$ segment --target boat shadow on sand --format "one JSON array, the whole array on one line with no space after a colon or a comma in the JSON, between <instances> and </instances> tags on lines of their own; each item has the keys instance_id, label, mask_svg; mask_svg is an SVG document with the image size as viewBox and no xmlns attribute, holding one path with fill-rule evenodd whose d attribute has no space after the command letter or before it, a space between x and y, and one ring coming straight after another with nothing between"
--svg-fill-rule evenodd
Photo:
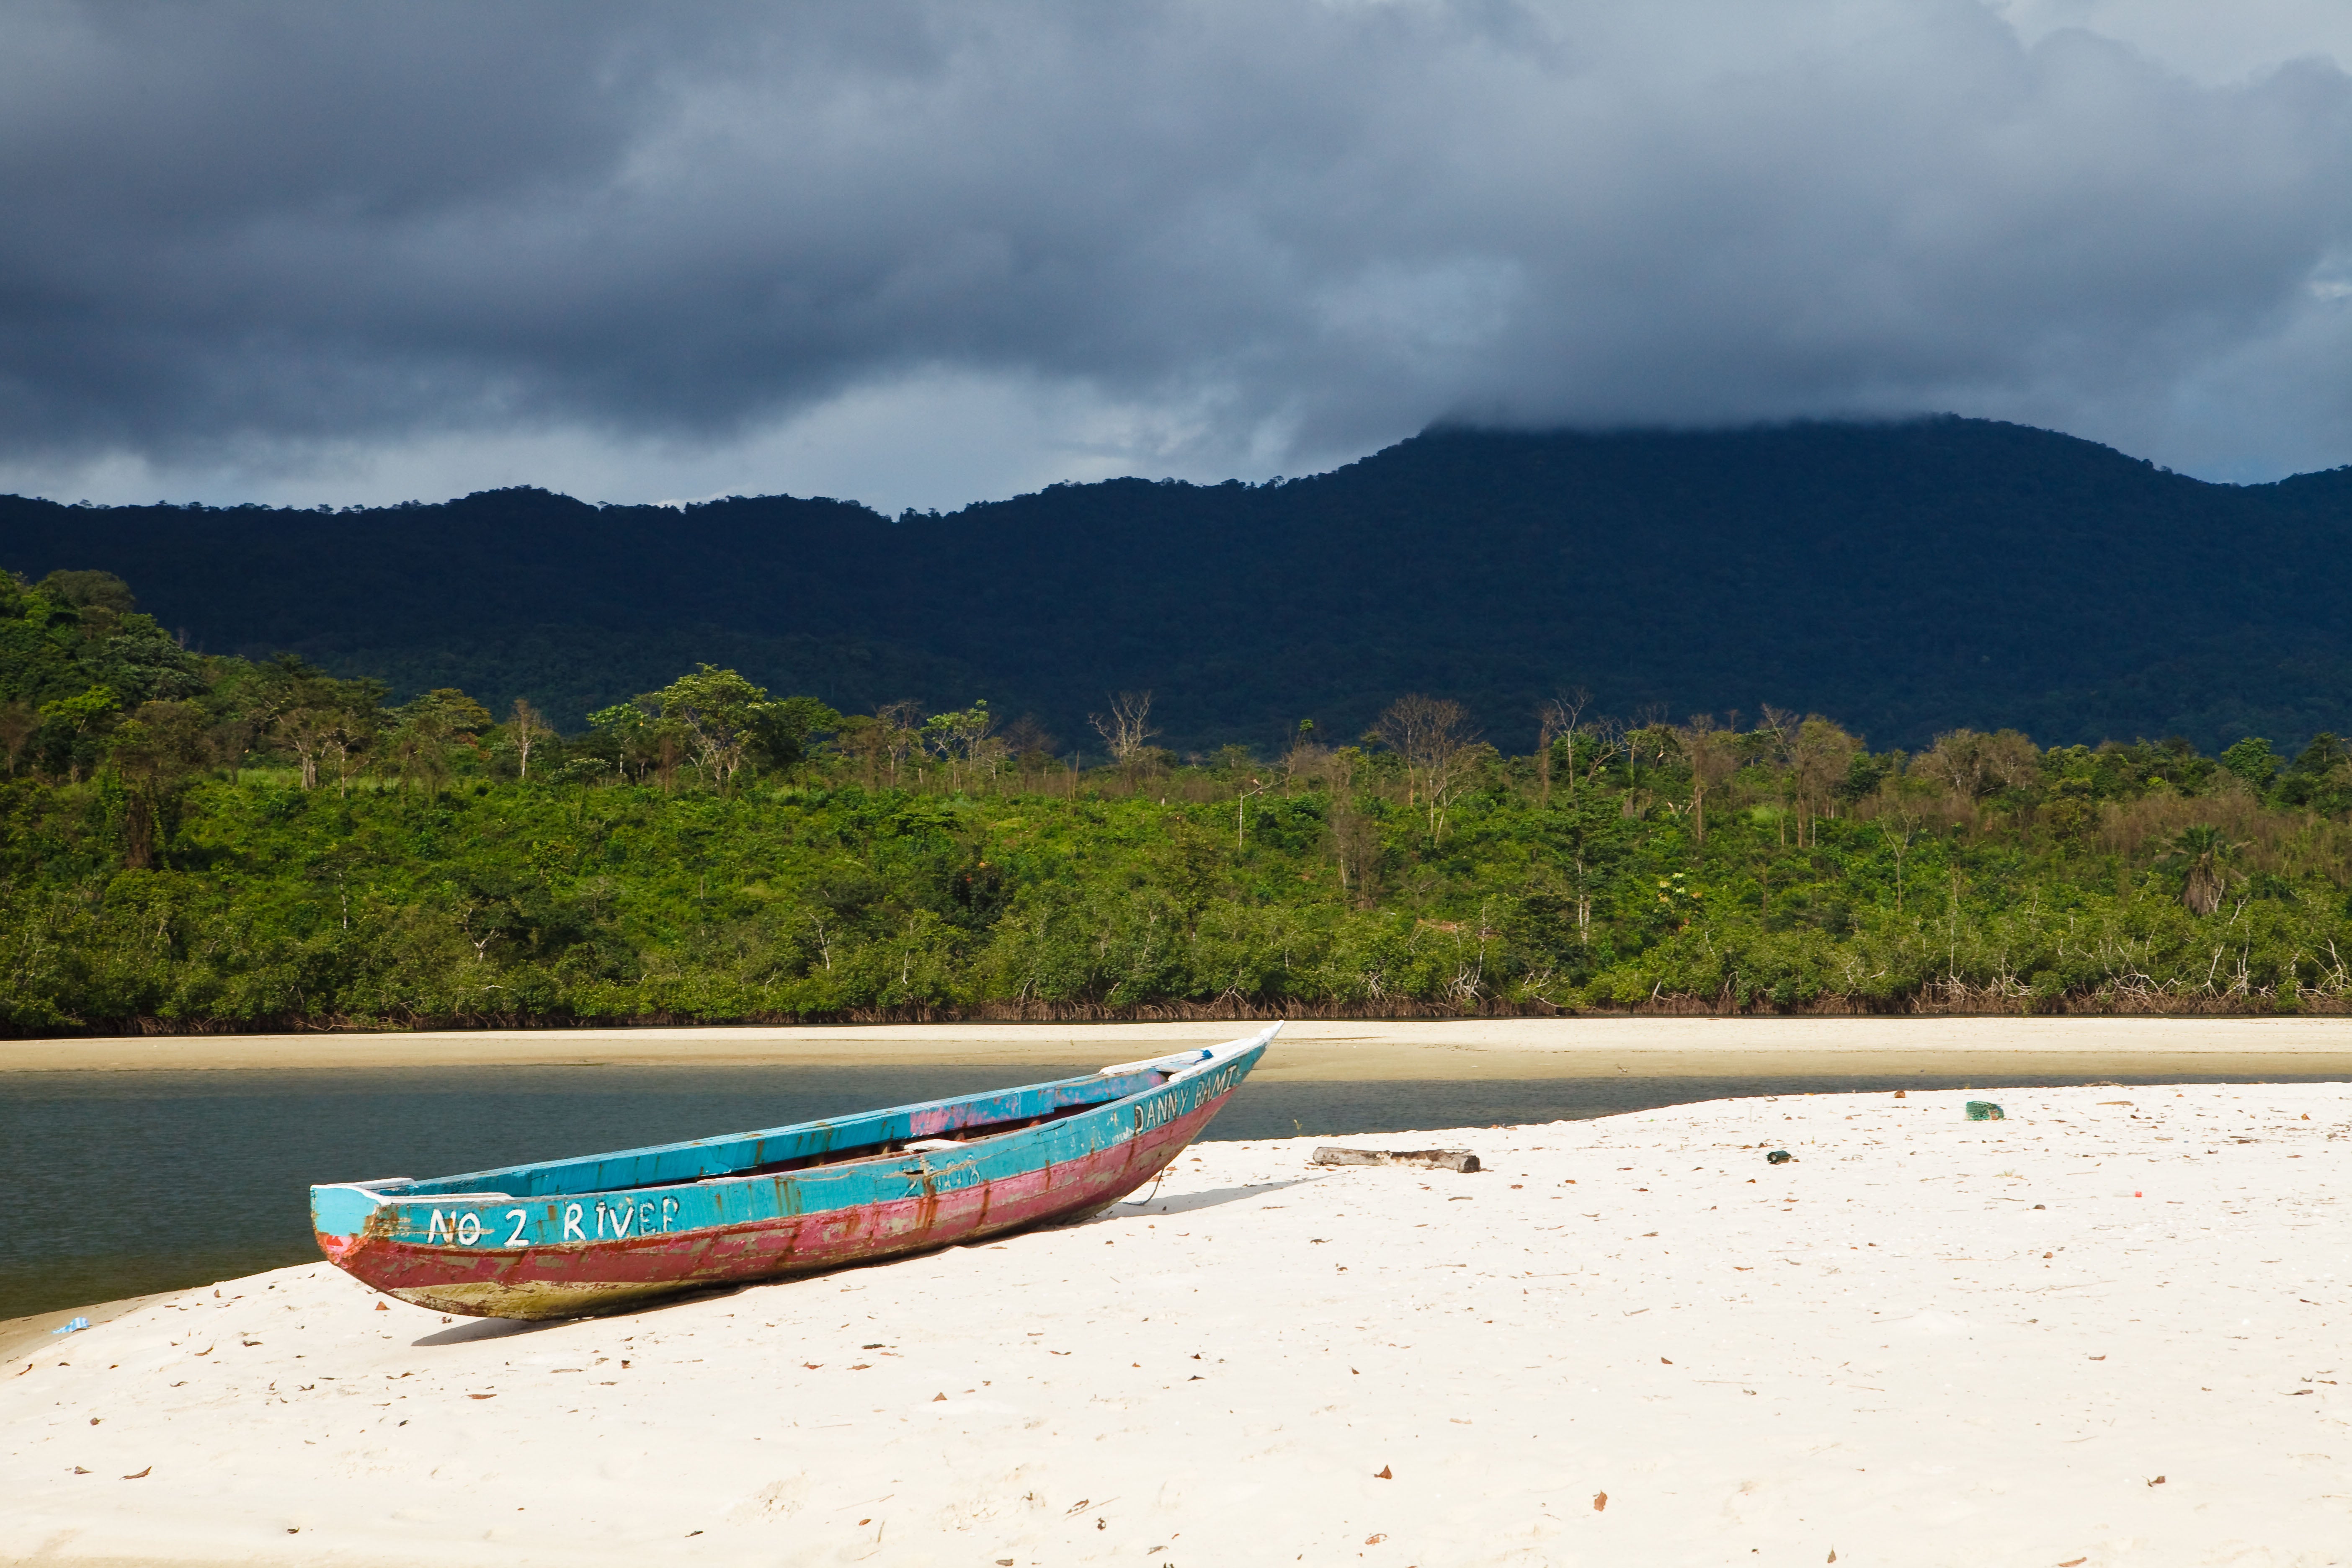
<instances>
[{"instance_id":1,"label":"boat shadow on sand","mask_svg":"<svg viewBox=\"0 0 2352 1568\"><path fill-rule=\"evenodd\" d=\"M1153 1215L1180 1215L1276 1193L1313 1179L1307 1176L1171 1195L1163 1198L1136 1197L1125 1199L1085 1223L1094 1223L1113 1217L1148 1213Z\"/></svg>"},{"instance_id":2,"label":"boat shadow on sand","mask_svg":"<svg viewBox=\"0 0 2352 1568\"><path fill-rule=\"evenodd\" d=\"M1024 1231L1003 1233L978 1241L777 1279L724 1285L637 1304L628 1315L651 1315L751 1290L833 1279L919 1262L965 1245L990 1245L1056 1229L1079 1228L1119 1217L1186 1214L1279 1192L1312 1179L1296 1178L1175 1194L1154 1200L1129 1198L1084 1219L1038 1226ZM411 1342L417 1348L436 1348L530 1334L583 1321L577 1317L537 1321L491 1318L469 1319L421 1336Z\"/></svg>"}]
</instances>

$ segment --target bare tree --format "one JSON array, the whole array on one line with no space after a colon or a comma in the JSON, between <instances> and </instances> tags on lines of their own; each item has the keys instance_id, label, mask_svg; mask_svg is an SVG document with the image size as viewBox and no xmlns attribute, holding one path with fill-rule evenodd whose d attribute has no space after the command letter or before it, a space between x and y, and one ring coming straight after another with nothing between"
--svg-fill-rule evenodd
<instances>
[{"instance_id":1,"label":"bare tree","mask_svg":"<svg viewBox=\"0 0 2352 1568\"><path fill-rule=\"evenodd\" d=\"M1160 731L1148 723L1153 695L1150 690L1110 693L1110 712L1089 714L1089 725L1101 736L1130 792L1139 787L1141 780L1156 772L1169 758L1167 753L1148 744Z\"/></svg>"},{"instance_id":2,"label":"bare tree","mask_svg":"<svg viewBox=\"0 0 2352 1568\"><path fill-rule=\"evenodd\" d=\"M1552 746L1557 740L1565 737L1569 742L1569 785L1572 797L1575 784L1575 737L1580 715L1591 698L1589 690L1580 687L1569 693L1549 700L1538 710L1539 737L1537 757L1541 805L1548 806L1552 784Z\"/></svg>"},{"instance_id":3,"label":"bare tree","mask_svg":"<svg viewBox=\"0 0 2352 1568\"><path fill-rule=\"evenodd\" d=\"M1408 806L1419 803L1427 814L1433 842L1441 837L1447 808L1474 773L1481 742L1465 710L1457 702L1414 693L1401 698L1381 714L1372 732L1403 759L1408 775Z\"/></svg>"},{"instance_id":4,"label":"bare tree","mask_svg":"<svg viewBox=\"0 0 2352 1568\"><path fill-rule=\"evenodd\" d=\"M513 704L508 726L509 737L519 755L519 777L527 778L531 751L540 741L552 733L551 728L541 714L524 700L518 698Z\"/></svg>"},{"instance_id":5,"label":"bare tree","mask_svg":"<svg viewBox=\"0 0 2352 1568\"><path fill-rule=\"evenodd\" d=\"M1104 740L1114 760L1124 767L1136 761L1152 737L1160 732L1147 724L1154 693L1147 689L1140 692L1124 691L1109 695L1110 712L1089 714L1089 723Z\"/></svg>"},{"instance_id":6,"label":"bare tree","mask_svg":"<svg viewBox=\"0 0 2352 1568\"><path fill-rule=\"evenodd\" d=\"M1457 703L1412 693L1396 700L1382 713L1370 733L1399 755L1405 764L1409 807L1420 803L1423 775L1434 748L1443 743L1439 737L1446 727L1458 721L1463 711Z\"/></svg>"}]
</instances>

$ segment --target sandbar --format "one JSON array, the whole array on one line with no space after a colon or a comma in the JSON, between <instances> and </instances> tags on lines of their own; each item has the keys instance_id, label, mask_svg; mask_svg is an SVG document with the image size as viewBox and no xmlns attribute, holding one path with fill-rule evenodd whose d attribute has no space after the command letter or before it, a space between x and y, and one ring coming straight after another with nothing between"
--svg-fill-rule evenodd
<instances>
[{"instance_id":1,"label":"sandbar","mask_svg":"<svg viewBox=\"0 0 2352 1568\"><path fill-rule=\"evenodd\" d=\"M1785 1018L1614 1017L1289 1022L1260 1076L1295 1081L1836 1075L2129 1076L2228 1074L2252 1080L2273 1076L2352 1073L2352 1017ZM0 1074L65 1071L110 1072L547 1065L1066 1065L1075 1068L1234 1037L1234 1023L1173 1024L946 1024L821 1026L497 1030L268 1035L184 1035L0 1042Z\"/></svg>"},{"instance_id":2,"label":"sandbar","mask_svg":"<svg viewBox=\"0 0 2352 1568\"><path fill-rule=\"evenodd\" d=\"M0 1562L102 1563L566 1564L1365 1563L1407 1568L1543 1563L2154 1564L2344 1563L2352 1553L2352 1258L2343 1244L2352 1087L2341 1083L2001 1090L2004 1121L1968 1121L1963 1092L1830 1094L1702 1102L1591 1121L1330 1142L1471 1149L1481 1173L1313 1166L1314 1140L1198 1144L1157 1189L1087 1222L824 1277L749 1287L623 1316L539 1326L455 1320L383 1300L321 1262L167 1295L0 1366Z\"/></svg>"}]
</instances>

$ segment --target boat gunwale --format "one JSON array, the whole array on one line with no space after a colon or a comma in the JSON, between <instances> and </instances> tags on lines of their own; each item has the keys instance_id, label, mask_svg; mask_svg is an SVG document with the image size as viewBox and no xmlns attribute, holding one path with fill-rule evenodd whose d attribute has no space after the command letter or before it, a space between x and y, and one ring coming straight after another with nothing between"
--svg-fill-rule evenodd
<instances>
[{"instance_id":1,"label":"boat gunwale","mask_svg":"<svg viewBox=\"0 0 2352 1568\"><path fill-rule=\"evenodd\" d=\"M1135 1079L1149 1079L1138 1087L1108 1094L1103 1098L977 1125L1002 1130L964 1141L976 1144L1100 1111L1160 1089L1184 1075L1145 1071L1109 1077L1099 1071L1077 1076L719 1135L431 1177L379 1178L360 1182L314 1184L310 1191L357 1190L382 1204L434 1200L526 1202L768 1179L898 1157L887 1147L893 1138L821 1150L803 1166L798 1160L761 1163L701 1174L600 1187L548 1187L526 1194L459 1187L454 1184L553 1173L572 1168L772 1141L814 1131L856 1127L857 1123L948 1110L981 1101L1100 1085L1108 1088Z\"/></svg>"},{"instance_id":2,"label":"boat gunwale","mask_svg":"<svg viewBox=\"0 0 2352 1568\"><path fill-rule=\"evenodd\" d=\"M426 1178L379 1178L360 1182L314 1184L310 1189L314 1214L321 1192L355 1192L378 1209L415 1203L478 1204L556 1202L620 1194L677 1191L827 1173L921 1152L889 1147L915 1137L886 1137L871 1142L826 1147L778 1161L751 1160L722 1170L663 1175L622 1184L593 1186L540 1184L567 1173L595 1170L610 1163L730 1147L751 1149L796 1134L856 1128L861 1123L904 1121L910 1135L920 1113L943 1112L992 1100L1020 1105L1013 1115L959 1131L1002 1130L955 1142L973 1147L1104 1112L1268 1047L1282 1026L1277 1023L1250 1037L1153 1058L1108 1065L1091 1073L710 1137ZM1054 1092L1094 1089L1106 1090L1101 1098L1055 1103ZM500 1180L538 1189L516 1194L488 1184ZM457 1186L456 1183L483 1182L478 1189Z\"/></svg>"}]
</instances>

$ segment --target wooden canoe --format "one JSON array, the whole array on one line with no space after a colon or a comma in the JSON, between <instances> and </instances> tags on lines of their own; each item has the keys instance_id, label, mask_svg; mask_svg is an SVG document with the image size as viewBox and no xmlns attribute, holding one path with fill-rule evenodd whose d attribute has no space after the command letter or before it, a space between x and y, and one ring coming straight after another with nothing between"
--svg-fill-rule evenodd
<instances>
[{"instance_id":1,"label":"wooden canoe","mask_svg":"<svg viewBox=\"0 0 2352 1568\"><path fill-rule=\"evenodd\" d=\"M618 1310L663 1294L856 1265L1096 1213L1150 1181L1202 1130L1259 1060L1280 1025L1241 1041L1110 1067L1086 1077L728 1136L429 1180L395 1178L311 1187L313 1231L327 1258L380 1291L447 1313L547 1320Z\"/></svg>"}]
</instances>

